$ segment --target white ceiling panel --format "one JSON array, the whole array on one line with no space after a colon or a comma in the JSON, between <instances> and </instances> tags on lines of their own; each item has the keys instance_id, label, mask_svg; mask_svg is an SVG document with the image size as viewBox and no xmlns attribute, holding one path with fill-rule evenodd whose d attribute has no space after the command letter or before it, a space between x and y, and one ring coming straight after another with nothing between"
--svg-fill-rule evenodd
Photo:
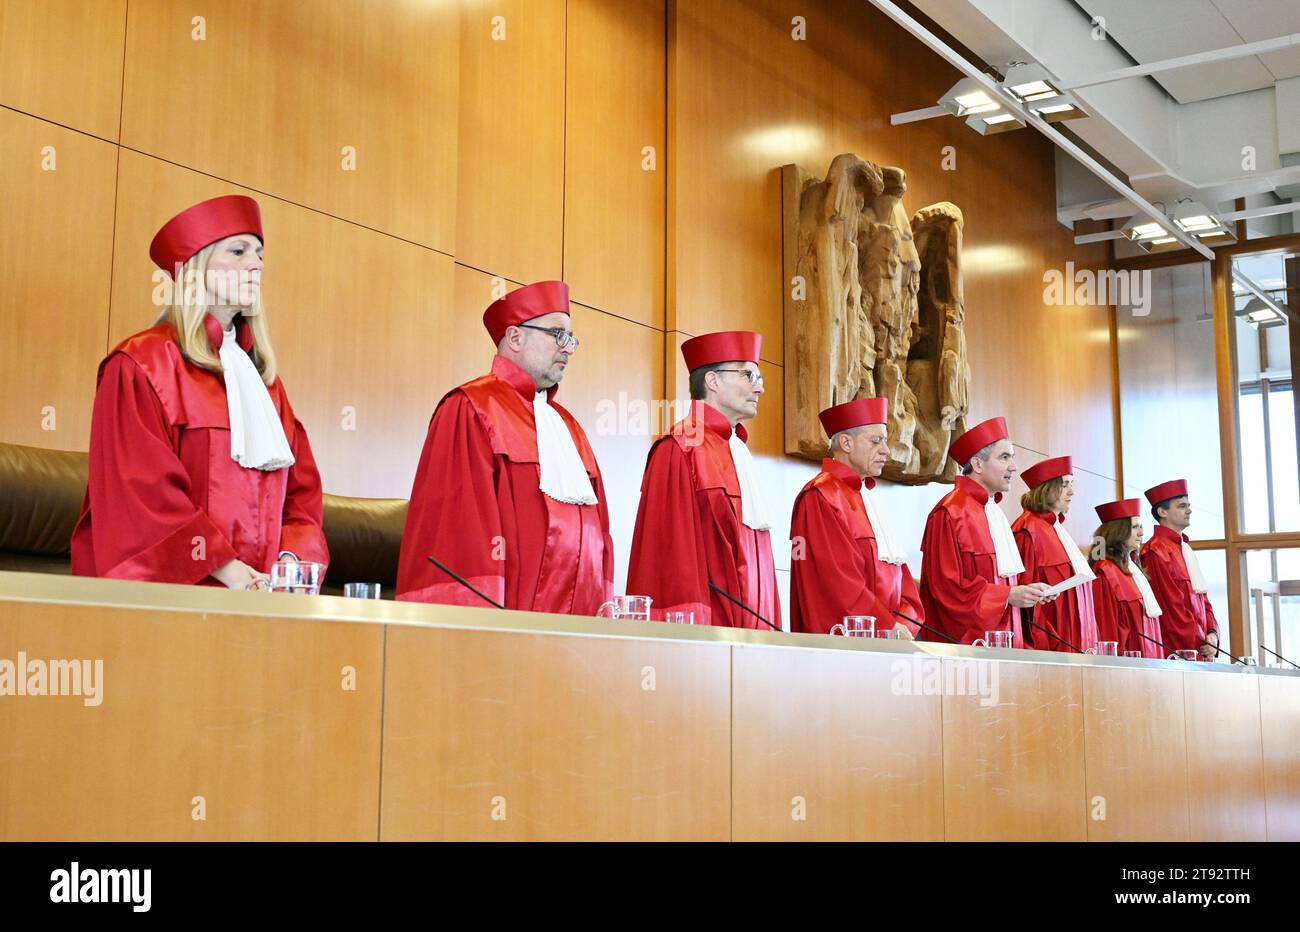
<instances>
[{"instance_id":1,"label":"white ceiling panel","mask_svg":"<svg viewBox=\"0 0 1300 932\"><path fill-rule=\"evenodd\" d=\"M1295 0L1213 0L1215 6L1244 41L1251 42L1300 32L1300 4Z\"/></svg>"},{"instance_id":2,"label":"white ceiling panel","mask_svg":"<svg viewBox=\"0 0 1300 932\"><path fill-rule=\"evenodd\" d=\"M1300 48L1292 48L1284 51L1266 54L1258 57L1269 70L1277 80L1300 76Z\"/></svg>"},{"instance_id":3,"label":"white ceiling panel","mask_svg":"<svg viewBox=\"0 0 1300 932\"><path fill-rule=\"evenodd\" d=\"M1190 103L1265 88L1272 87L1276 79L1273 73L1262 64L1257 56L1193 66L1152 75L1179 103Z\"/></svg>"},{"instance_id":4,"label":"white ceiling panel","mask_svg":"<svg viewBox=\"0 0 1300 932\"><path fill-rule=\"evenodd\" d=\"M1188 0L1079 0L1081 6L1092 15L1105 17L1107 33L1140 64L1227 47L1294 31L1281 26L1268 24L1266 7L1286 8L1286 21L1300 16L1300 4L1293 0ZM1182 104L1270 87L1280 75L1253 56L1235 60L1188 67L1151 76ZM1284 52L1275 67L1282 72L1300 65L1292 52ZM1251 37L1245 37L1235 24L1250 23Z\"/></svg>"}]
</instances>

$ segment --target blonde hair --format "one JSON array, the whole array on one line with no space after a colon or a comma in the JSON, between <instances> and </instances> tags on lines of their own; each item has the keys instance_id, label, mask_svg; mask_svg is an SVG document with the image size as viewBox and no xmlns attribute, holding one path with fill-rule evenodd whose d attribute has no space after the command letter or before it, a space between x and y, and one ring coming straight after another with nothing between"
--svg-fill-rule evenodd
<instances>
[{"instance_id":1,"label":"blonde hair","mask_svg":"<svg viewBox=\"0 0 1300 932\"><path fill-rule=\"evenodd\" d=\"M1059 476L1037 485L1022 495L1021 500L1022 506L1025 510L1040 513L1048 512L1059 499L1061 491L1064 487L1064 478Z\"/></svg>"},{"instance_id":2,"label":"blonde hair","mask_svg":"<svg viewBox=\"0 0 1300 932\"><path fill-rule=\"evenodd\" d=\"M171 302L165 305L157 321L172 324L181 353L190 363L208 370L221 373L222 368L218 355L211 348L204 320L208 313L206 278L208 264L219 243L213 243L203 248L181 266L172 291ZM277 376L276 357L271 343L260 288L253 307L240 311L250 329L253 339L250 355L262 379L268 386L274 383Z\"/></svg>"}]
</instances>

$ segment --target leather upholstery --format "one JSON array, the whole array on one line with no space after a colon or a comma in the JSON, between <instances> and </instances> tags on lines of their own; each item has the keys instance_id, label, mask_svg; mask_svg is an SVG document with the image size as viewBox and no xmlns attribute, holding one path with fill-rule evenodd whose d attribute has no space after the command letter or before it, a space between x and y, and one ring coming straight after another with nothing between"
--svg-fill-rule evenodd
<instances>
[{"instance_id":1,"label":"leather upholstery","mask_svg":"<svg viewBox=\"0 0 1300 932\"><path fill-rule=\"evenodd\" d=\"M0 443L0 570L70 574L70 539L85 494L88 456L83 452L67 452ZM330 567L324 592L341 594L343 583L352 581L381 582L385 599L395 594L398 553L407 510L407 500L355 498L325 494L323 526L330 553Z\"/></svg>"}]
</instances>

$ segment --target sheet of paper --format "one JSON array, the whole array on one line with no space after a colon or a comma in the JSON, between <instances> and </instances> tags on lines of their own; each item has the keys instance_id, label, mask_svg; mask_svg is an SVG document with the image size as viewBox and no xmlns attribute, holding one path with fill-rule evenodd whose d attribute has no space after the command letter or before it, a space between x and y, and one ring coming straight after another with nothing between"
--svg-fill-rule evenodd
<instances>
[{"instance_id":1,"label":"sheet of paper","mask_svg":"<svg viewBox=\"0 0 1300 932\"><path fill-rule=\"evenodd\" d=\"M1056 596L1083 583L1095 578L1096 577L1082 574L1077 574L1055 585L1048 588L1049 595Z\"/></svg>"}]
</instances>

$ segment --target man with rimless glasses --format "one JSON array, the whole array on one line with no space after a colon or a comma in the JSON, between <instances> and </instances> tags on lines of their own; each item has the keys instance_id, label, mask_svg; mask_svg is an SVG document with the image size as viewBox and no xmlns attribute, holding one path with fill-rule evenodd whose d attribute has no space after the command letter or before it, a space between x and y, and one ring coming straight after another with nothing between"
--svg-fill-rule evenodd
<instances>
[{"instance_id":1,"label":"man with rimless glasses","mask_svg":"<svg viewBox=\"0 0 1300 932\"><path fill-rule=\"evenodd\" d=\"M694 336L681 347L690 376L691 411L651 448L645 473L629 563L628 592L652 597L656 615L661 611L694 611L696 623L749 628L781 628L781 616L770 536L771 523L746 443L748 434L741 422L755 417L764 386L759 370L761 335L743 330Z\"/></svg>"},{"instance_id":2,"label":"man with rimless glasses","mask_svg":"<svg viewBox=\"0 0 1300 932\"><path fill-rule=\"evenodd\" d=\"M568 286L560 281L545 281L521 287L488 307L482 321L497 349L489 374L459 386L442 399L432 418L414 484L402 540L397 584L398 600L481 606L491 601L511 609L593 616L612 593L613 559L606 498L599 468L585 433L573 416L553 399L580 341L571 332Z\"/></svg>"}]
</instances>

